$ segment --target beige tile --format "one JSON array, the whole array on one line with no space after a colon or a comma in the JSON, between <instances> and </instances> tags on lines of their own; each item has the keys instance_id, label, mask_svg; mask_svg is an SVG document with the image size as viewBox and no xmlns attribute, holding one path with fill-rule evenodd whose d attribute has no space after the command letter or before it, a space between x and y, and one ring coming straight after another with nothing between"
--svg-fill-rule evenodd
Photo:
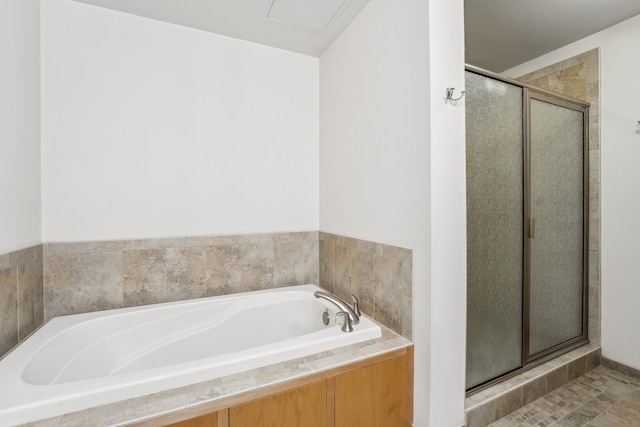
<instances>
[{"instance_id":1,"label":"beige tile","mask_svg":"<svg viewBox=\"0 0 640 427\"><path fill-rule=\"evenodd\" d=\"M598 321L600 320L600 286L588 286L588 313L589 319L592 319Z\"/></svg>"},{"instance_id":2,"label":"beige tile","mask_svg":"<svg viewBox=\"0 0 640 427\"><path fill-rule=\"evenodd\" d=\"M321 239L319 242L319 285L330 292L334 292L333 271L334 251L333 253L334 248L333 244L327 239ZM321 233L322 236L325 233Z\"/></svg>"},{"instance_id":3,"label":"beige tile","mask_svg":"<svg viewBox=\"0 0 640 427\"><path fill-rule=\"evenodd\" d=\"M351 290L352 264L352 260L353 252L348 245L341 244L336 244L334 247L334 293L341 298L348 298Z\"/></svg>"},{"instance_id":4,"label":"beige tile","mask_svg":"<svg viewBox=\"0 0 640 427\"><path fill-rule=\"evenodd\" d=\"M9 268L11 264L10 263L10 257L9 253L5 254L0 255L0 270L3 270Z\"/></svg>"},{"instance_id":5,"label":"beige tile","mask_svg":"<svg viewBox=\"0 0 640 427\"><path fill-rule=\"evenodd\" d=\"M589 251L600 251L600 218L589 218Z\"/></svg>"},{"instance_id":6,"label":"beige tile","mask_svg":"<svg viewBox=\"0 0 640 427\"><path fill-rule=\"evenodd\" d=\"M588 321L588 337L590 342L597 345L600 345L600 320L591 318Z\"/></svg>"},{"instance_id":7,"label":"beige tile","mask_svg":"<svg viewBox=\"0 0 640 427\"><path fill-rule=\"evenodd\" d=\"M74 260L75 256L71 253L53 253L46 256L44 262L43 281L43 289L45 305L44 310L45 321L61 315L73 314L74 283L73 278Z\"/></svg>"},{"instance_id":8,"label":"beige tile","mask_svg":"<svg viewBox=\"0 0 640 427\"><path fill-rule=\"evenodd\" d=\"M402 326L401 335L413 341L413 297L402 295Z\"/></svg>"},{"instance_id":9,"label":"beige tile","mask_svg":"<svg viewBox=\"0 0 640 427\"><path fill-rule=\"evenodd\" d=\"M600 192L600 184L589 184L589 216L592 218L599 218L600 216L601 205Z\"/></svg>"},{"instance_id":10,"label":"beige tile","mask_svg":"<svg viewBox=\"0 0 640 427\"><path fill-rule=\"evenodd\" d=\"M560 387L568 382L568 370L566 365L560 367L553 370L546 375L546 392L548 393Z\"/></svg>"},{"instance_id":11,"label":"beige tile","mask_svg":"<svg viewBox=\"0 0 640 427\"><path fill-rule=\"evenodd\" d=\"M540 377L533 380L527 383L522 385L523 391L523 405L527 405L532 402L543 396L546 392L546 380L544 377Z\"/></svg>"},{"instance_id":12,"label":"beige tile","mask_svg":"<svg viewBox=\"0 0 640 427\"><path fill-rule=\"evenodd\" d=\"M587 427L622 427L620 424L616 423L608 418L607 418L606 414L601 414L598 416L590 421Z\"/></svg>"},{"instance_id":13,"label":"beige tile","mask_svg":"<svg viewBox=\"0 0 640 427\"><path fill-rule=\"evenodd\" d=\"M589 184L600 184L600 150L593 150L589 152Z\"/></svg>"},{"instance_id":14,"label":"beige tile","mask_svg":"<svg viewBox=\"0 0 640 427\"><path fill-rule=\"evenodd\" d=\"M318 284L318 276L319 248L317 239L314 239L311 233L290 233L287 240L275 239L274 248L274 286L278 287L311 283Z\"/></svg>"},{"instance_id":15,"label":"beige tile","mask_svg":"<svg viewBox=\"0 0 640 427\"><path fill-rule=\"evenodd\" d=\"M586 77L588 82L600 81L599 49L597 48L587 52L585 56L586 72Z\"/></svg>"},{"instance_id":16,"label":"beige tile","mask_svg":"<svg viewBox=\"0 0 640 427\"><path fill-rule=\"evenodd\" d=\"M587 372L599 366L600 366L600 350L598 349L596 350L591 352L586 355L586 366Z\"/></svg>"},{"instance_id":17,"label":"beige tile","mask_svg":"<svg viewBox=\"0 0 640 427\"><path fill-rule=\"evenodd\" d=\"M128 307L170 301L170 296L167 289L166 278L166 249L144 249L142 250L127 250L122 253L123 273L123 306Z\"/></svg>"},{"instance_id":18,"label":"beige tile","mask_svg":"<svg viewBox=\"0 0 640 427\"><path fill-rule=\"evenodd\" d=\"M569 363L567 367L568 371L568 380L571 381L585 374L586 372L586 357L581 357Z\"/></svg>"},{"instance_id":19,"label":"beige tile","mask_svg":"<svg viewBox=\"0 0 640 427\"><path fill-rule=\"evenodd\" d=\"M376 255L374 259L374 282L375 286L374 293L374 318L395 331L402 331L402 301L398 296L402 293L401 284L401 268L402 264L399 260Z\"/></svg>"},{"instance_id":20,"label":"beige tile","mask_svg":"<svg viewBox=\"0 0 640 427\"><path fill-rule=\"evenodd\" d=\"M600 150L600 116L595 110L593 111L590 110L589 117L589 151Z\"/></svg>"},{"instance_id":21,"label":"beige tile","mask_svg":"<svg viewBox=\"0 0 640 427\"><path fill-rule=\"evenodd\" d=\"M589 286L598 289L597 296L595 297L599 299L600 277L600 255L599 251L589 251L588 256L589 271L588 269L589 277ZM589 297L591 299L591 293Z\"/></svg>"},{"instance_id":22,"label":"beige tile","mask_svg":"<svg viewBox=\"0 0 640 427\"><path fill-rule=\"evenodd\" d=\"M156 249L179 248L184 248L187 244L187 237L173 237L171 238L145 239L144 244L145 248L150 249Z\"/></svg>"},{"instance_id":23,"label":"beige tile","mask_svg":"<svg viewBox=\"0 0 640 427\"><path fill-rule=\"evenodd\" d=\"M52 417L54 418L50 418L43 420L33 422L24 424L20 427L60 427L59 420L62 417Z\"/></svg>"},{"instance_id":24,"label":"beige tile","mask_svg":"<svg viewBox=\"0 0 640 427\"><path fill-rule=\"evenodd\" d=\"M466 427L485 427L489 424L496 420L494 402L489 402L466 412Z\"/></svg>"},{"instance_id":25,"label":"beige tile","mask_svg":"<svg viewBox=\"0 0 640 427\"><path fill-rule=\"evenodd\" d=\"M34 290L34 318L35 326L38 327L44 323L44 268L43 245L39 245L36 251L35 287Z\"/></svg>"},{"instance_id":26,"label":"beige tile","mask_svg":"<svg viewBox=\"0 0 640 427\"><path fill-rule=\"evenodd\" d=\"M35 257L35 247L31 246L33 247L26 248L16 251L9 253L9 260L10 266L16 266L34 259Z\"/></svg>"},{"instance_id":27,"label":"beige tile","mask_svg":"<svg viewBox=\"0 0 640 427\"><path fill-rule=\"evenodd\" d=\"M371 252L366 252L358 250L354 250L352 255L351 287L349 292L358 298L361 311L371 316L374 316L374 260L375 254Z\"/></svg>"},{"instance_id":28,"label":"beige tile","mask_svg":"<svg viewBox=\"0 0 640 427\"><path fill-rule=\"evenodd\" d=\"M274 243L272 239L267 239L264 241L260 241L254 244L242 244L241 249L240 268L241 272L240 281L240 291L251 291L270 288L274 287Z\"/></svg>"},{"instance_id":29,"label":"beige tile","mask_svg":"<svg viewBox=\"0 0 640 427\"><path fill-rule=\"evenodd\" d=\"M73 271L74 291L73 305L75 313L79 313L111 309L123 307L123 263L121 253L113 252L106 253L97 252L76 254Z\"/></svg>"},{"instance_id":30,"label":"beige tile","mask_svg":"<svg viewBox=\"0 0 640 427\"><path fill-rule=\"evenodd\" d=\"M41 274L42 264L38 265L38 260L34 258L18 265L17 271L18 305L18 311L19 327L18 334L19 340L23 339L33 332L38 325L36 319L36 289L41 288Z\"/></svg>"},{"instance_id":31,"label":"beige tile","mask_svg":"<svg viewBox=\"0 0 640 427\"><path fill-rule=\"evenodd\" d=\"M165 254L167 290L168 298L173 301L205 297L208 289L207 272L206 249L201 247L189 247L187 248L167 248Z\"/></svg>"},{"instance_id":32,"label":"beige tile","mask_svg":"<svg viewBox=\"0 0 640 427\"><path fill-rule=\"evenodd\" d=\"M3 355L18 343L18 300L17 277L17 269L9 267L0 271L0 355Z\"/></svg>"},{"instance_id":33,"label":"beige tile","mask_svg":"<svg viewBox=\"0 0 640 427\"><path fill-rule=\"evenodd\" d=\"M240 263L241 253L241 245L233 244L228 245L224 245L208 247L206 251L207 280L208 284L207 296L228 294L240 291L241 277Z\"/></svg>"},{"instance_id":34,"label":"beige tile","mask_svg":"<svg viewBox=\"0 0 640 427\"><path fill-rule=\"evenodd\" d=\"M624 400L616 404L610 409L607 411L606 415L608 419L617 423L625 427L637 427L640 423L640 404Z\"/></svg>"},{"instance_id":35,"label":"beige tile","mask_svg":"<svg viewBox=\"0 0 640 427\"><path fill-rule=\"evenodd\" d=\"M518 388L502 395L495 399L495 414L496 420L503 417L522 407L523 405L523 391L522 387L518 387Z\"/></svg>"}]
</instances>

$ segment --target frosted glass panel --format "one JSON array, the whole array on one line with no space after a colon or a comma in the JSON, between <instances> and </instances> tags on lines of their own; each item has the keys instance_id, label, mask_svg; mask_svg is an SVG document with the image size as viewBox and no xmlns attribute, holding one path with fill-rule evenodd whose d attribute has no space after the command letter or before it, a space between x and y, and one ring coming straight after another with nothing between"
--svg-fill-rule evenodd
<instances>
[{"instance_id":1,"label":"frosted glass panel","mask_svg":"<svg viewBox=\"0 0 640 427\"><path fill-rule=\"evenodd\" d=\"M471 388L520 367L522 358L522 305L523 213L522 88L468 72L466 76L466 150L467 172L467 365L466 386Z\"/></svg>"},{"instance_id":2,"label":"frosted glass panel","mask_svg":"<svg viewBox=\"0 0 640 427\"><path fill-rule=\"evenodd\" d=\"M583 172L583 113L541 101L531 99L531 216L536 219L535 238L530 240L531 247L530 260L530 356L582 334L583 299Z\"/></svg>"}]
</instances>

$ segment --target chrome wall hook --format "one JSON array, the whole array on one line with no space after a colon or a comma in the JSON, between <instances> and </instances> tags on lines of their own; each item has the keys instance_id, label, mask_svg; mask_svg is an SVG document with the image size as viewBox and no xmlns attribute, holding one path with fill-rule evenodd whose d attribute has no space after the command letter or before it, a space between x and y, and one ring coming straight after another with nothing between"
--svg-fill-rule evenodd
<instances>
[{"instance_id":1,"label":"chrome wall hook","mask_svg":"<svg viewBox=\"0 0 640 427\"><path fill-rule=\"evenodd\" d=\"M455 103L463 98L465 94L465 91L461 91L459 97L457 98L453 98L454 93L455 89L454 87L450 87L452 88L447 88L445 93L446 97L446 101L452 104L456 104Z\"/></svg>"}]
</instances>

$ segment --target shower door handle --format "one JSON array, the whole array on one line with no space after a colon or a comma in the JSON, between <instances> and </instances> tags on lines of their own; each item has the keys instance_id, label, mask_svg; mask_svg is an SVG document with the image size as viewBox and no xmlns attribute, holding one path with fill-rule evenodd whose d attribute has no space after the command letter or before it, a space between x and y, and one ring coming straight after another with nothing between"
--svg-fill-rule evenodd
<instances>
[{"instance_id":1,"label":"shower door handle","mask_svg":"<svg viewBox=\"0 0 640 427\"><path fill-rule=\"evenodd\" d=\"M535 218L529 218L528 221L528 238L533 239L535 238L535 226L536 222Z\"/></svg>"}]
</instances>

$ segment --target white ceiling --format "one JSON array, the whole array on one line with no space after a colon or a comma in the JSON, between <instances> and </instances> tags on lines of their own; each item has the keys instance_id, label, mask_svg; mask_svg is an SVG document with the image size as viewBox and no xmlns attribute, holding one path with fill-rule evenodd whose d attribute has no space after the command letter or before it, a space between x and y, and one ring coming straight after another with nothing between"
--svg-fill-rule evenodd
<instances>
[{"instance_id":1,"label":"white ceiling","mask_svg":"<svg viewBox=\"0 0 640 427\"><path fill-rule=\"evenodd\" d=\"M276 47L319 57L361 11L369 0L75 0L85 3ZM492 71L501 72L613 25L640 13L640 0L465 0L465 27L466 63Z\"/></svg>"},{"instance_id":2,"label":"white ceiling","mask_svg":"<svg viewBox=\"0 0 640 427\"><path fill-rule=\"evenodd\" d=\"M320 56L362 10L369 0L75 0L80 2L206 31L314 56Z\"/></svg>"},{"instance_id":3,"label":"white ceiling","mask_svg":"<svg viewBox=\"0 0 640 427\"><path fill-rule=\"evenodd\" d=\"M501 72L590 35L636 15L640 14L640 0L465 0L465 29L466 63L495 72Z\"/></svg>"}]
</instances>

